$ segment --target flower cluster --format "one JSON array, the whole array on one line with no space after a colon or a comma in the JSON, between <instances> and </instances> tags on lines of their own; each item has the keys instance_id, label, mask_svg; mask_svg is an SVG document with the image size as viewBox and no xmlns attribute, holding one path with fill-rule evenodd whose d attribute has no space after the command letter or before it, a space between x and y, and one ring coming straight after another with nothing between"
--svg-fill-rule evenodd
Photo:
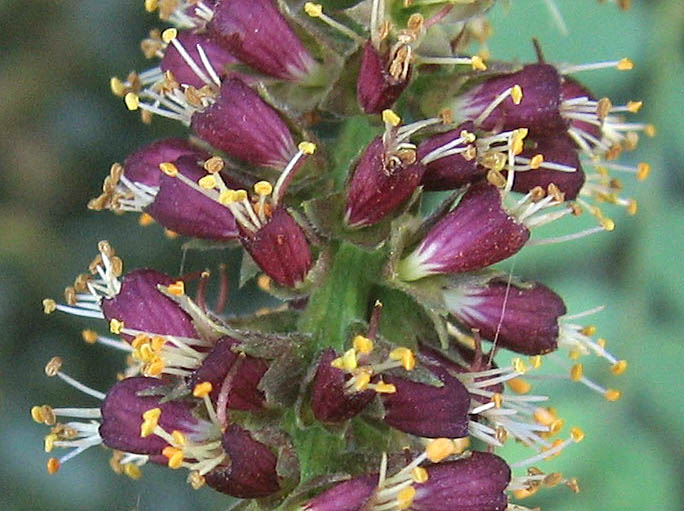
<instances>
[{"instance_id":1,"label":"flower cluster","mask_svg":"<svg viewBox=\"0 0 684 511\"><path fill-rule=\"evenodd\" d=\"M586 385L611 402L621 394L586 377L580 357L591 354L605 359L616 376L628 366L609 352L593 327L575 321L597 310L569 314L561 296L541 283L502 272L491 266L514 256L526 246L567 242L615 227L601 206L618 205L635 214L636 201L623 196L615 172L633 173L640 181L650 172L647 164L630 167L616 162L622 152L635 150L641 133L652 137L654 127L626 119L641 108L638 100L619 106L595 95L575 78L578 73L599 68L632 69L629 59L575 66L548 63L537 44L538 62L520 65L490 60L485 44L489 1L357 1L313 3L266 0L147 0L144 6L172 27L151 32L141 45L146 57L160 60L155 68L111 80L111 90L148 123L158 116L180 121L193 132L189 139L169 138L149 143L112 167L90 209L139 212L142 226L157 222L169 233L243 251L243 280L256 277L260 287L282 301L279 307L239 316L229 312L227 269L220 267L218 299L207 296L212 272L170 276L148 268L124 272L122 260L108 242L100 241L96 257L65 291L63 302L43 300L45 313L59 311L102 321L110 333L83 330L83 339L124 352L127 367L105 394L63 373L61 358L52 358L45 370L100 401L94 408L33 407L32 418L51 427L44 450L71 449L47 462L50 473L89 447L102 444L112 450L111 468L136 479L147 462L188 471L188 482L266 506L311 511L491 511L520 508L509 501L561 483L578 492L577 480L535 467L585 436L579 427L568 428L543 393L532 393L532 381L563 378ZM535 227L586 213L596 218L595 226L554 238L533 237ZM495 453L510 439L529 447L529 457L506 461ZM421 199L444 191L442 204L425 214ZM481 44L479 55L467 54L473 40ZM547 359L561 369L541 369Z\"/></svg>"}]
</instances>

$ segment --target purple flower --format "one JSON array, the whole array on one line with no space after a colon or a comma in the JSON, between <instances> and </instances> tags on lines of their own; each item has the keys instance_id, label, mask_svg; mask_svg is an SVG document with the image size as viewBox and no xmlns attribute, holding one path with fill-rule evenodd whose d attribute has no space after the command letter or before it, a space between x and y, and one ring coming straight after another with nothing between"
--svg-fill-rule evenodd
<instances>
[{"instance_id":1,"label":"purple flower","mask_svg":"<svg viewBox=\"0 0 684 511\"><path fill-rule=\"evenodd\" d=\"M496 187L486 182L481 182L470 187L456 207L436 223L417 247L399 263L398 272L401 279L409 281L416 280L432 274L447 273L458 273L481 269L513 255L526 243L530 235L528 228L509 215L503 207L501 194Z\"/></svg>"},{"instance_id":2,"label":"purple flower","mask_svg":"<svg viewBox=\"0 0 684 511\"><path fill-rule=\"evenodd\" d=\"M157 424L167 432L178 431L190 435L199 432L203 423L193 415L193 406L187 401L169 401L161 402L163 395L140 395L138 393L165 386L165 382L156 378L134 377L119 381L109 390L101 407L102 421L99 432L104 444L111 448L139 454L161 454L163 449L169 445L166 440L155 434L141 436L141 427L144 421L143 414L154 409L160 409Z\"/></svg>"},{"instance_id":3,"label":"purple flower","mask_svg":"<svg viewBox=\"0 0 684 511\"><path fill-rule=\"evenodd\" d=\"M172 300L161 293L157 286L167 286L176 282L173 278L153 270L147 269L139 269L124 275L119 292L113 297L103 299L101 304L102 312L108 321L116 320L123 323L126 328L138 330L154 335L170 335L174 336L196 338L198 335L192 323L190 316L185 312ZM131 336L124 335L125 339Z\"/></svg>"},{"instance_id":4,"label":"purple flower","mask_svg":"<svg viewBox=\"0 0 684 511\"><path fill-rule=\"evenodd\" d=\"M303 81L317 68L317 64L279 11L274 0L219 0L215 5L213 18L206 28L216 37L241 61L266 74L284 80Z\"/></svg>"},{"instance_id":5,"label":"purple flower","mask_svg":"<svg viewBox=\"0 0 684 511\"><path fill-rule=\"evenodd\" d=\"M222 439L223 448L227 456L227 464L220 465L205 475L207 485L216 490L238 498L262 498L277 492L280 488L278 475L276 471L277 458L267 446L253 439L248 431L234 424L226 429Z\"/></svg>"},{"instance_id":6,"label":"purple flower","mask_svg":"<svg viewBox=\"0 0 684 511\"><path fill-rule=\"evenodd\" d=\"M176 138L169 138L153 142L142 147L131 154L123 162L123 174L129 181L153 187L158 187L162 176L158 166L164 162L173 162L182 156L190 156L199 161L207 159L209 155L186 139Z\"/></svg>"},{"instance_id":7,"label":"purple flower","mask_svg":"<svg viewBox=\"0 0 684 511\"><path fill-rule=\"evenodd\" d=\"M411 196L418 186L425 171L425 167L420 163L416 161L415 151L409 149L404 153L393 154L393 150L386 147L382 137L378 136L369 145L363 153L348 184L345 220L350 227L362 227L376 223L391 213Z\"/></svg>"},{"instance_id":8,"label":"purple flower","mask_svg":"<svg viewBox=\"0 0 684 511\"><path fill-rule=\"evenodd\" d=\"M370 114L380 113L394 104L408 84L410 76L410 70L403 75L394 76L390 74L388 58L380 54L371 41L367 41L362 50L361 62L357 86L357 96L360 104L365 113Z\"/></svg>"},{"instance_id":9,"label":"purple flower","mask_svg":"<svg viewBox=\"0 0 684 511\"><path fill-rule=\"evenodd\" d=\"M543 354L556 349L559 335L559 318L566 313L566 308L561 298L548 288L539 283L534 282L518 285L514 283L509 286L506 280L497 278L483 284L465 282L443 290L444 302L450 313L469 328L477 329L483 338L491 340L497 339L497 345L522 354L533 355Z\"/></svg>"},{"instance_id":10,"label":"purple flower","mask_svg":"<svg viewBox=\"0 0 684 511\"><path fill-rule=\"evenodd\" d=\"M222 84L218 96L210 106L199 110L192 115L191 126L195 133L216 148L234 157L254 165L262 165L280 168L286 166L297 150L287 125L273 108L261 99L259 95L238 78L227 78Z\"/></svg>"},{"instance_id":11,"label":"purple flower","mask_svg":"<svg viewBox=\"0 0 684 511\"><path fill-rule=\"evenodd\" d=\"M172 177L157 170L161 177L158 191L152 201L144 210L164 227L178 234L196 238L218 240L229 240L237 238L238 232L235 220L231 212L218 202L195 188L190 187L177 175ZM173 166L182 177L195 183L208 173L193 156L184 156L173 162ZM232 184L229 176L224 173L221 178L228 184Z\"/></svg>"}]
</instances>

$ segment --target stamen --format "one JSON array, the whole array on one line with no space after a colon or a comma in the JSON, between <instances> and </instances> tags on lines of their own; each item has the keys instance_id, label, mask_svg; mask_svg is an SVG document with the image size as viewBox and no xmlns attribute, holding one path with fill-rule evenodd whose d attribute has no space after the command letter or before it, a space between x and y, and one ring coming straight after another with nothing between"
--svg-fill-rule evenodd
<instances>
[{"instance_id":1,"label":"stamen","mask_svg":"<svg viewBox=\"0 0 684 511\"><path fill-rule=\"evenodd\" d=\"M64 373L60 371L62 364L62 359L59 357L54 357L45 365L45 372L47 376L52 377L56 376L69 385L86 394L100 400L105 400L106 394L95 390L81 383Z\"/></svg>"},{"instance_id":2,"label":"stamen","mask_svg":"<svg viewBox=\"0 0 684 511\"><path fill-rule=\"evenodd\" d=\"M625 71L632 70L634 66L633 62L627 58L623 58L616 61L599 62L580 65L573 65L559 66L559 72L562 74L573 74L579 72L602 69L609 68L615 68L621 71Z\"/></svg>"},{"instance_id":3,"label":"stamen","mask_svg":"<svg viewBox=\"0 0 684 511\"><path fill-rule=\"evenodd\" d=\"M356 42L357 44L361 45L365 43L365 39L346 26L323 13L323 9L322 5L311 2L305 2L304 9L307 15L314 18L318 18L330 26Z\"/></svg>"}]
</instances>

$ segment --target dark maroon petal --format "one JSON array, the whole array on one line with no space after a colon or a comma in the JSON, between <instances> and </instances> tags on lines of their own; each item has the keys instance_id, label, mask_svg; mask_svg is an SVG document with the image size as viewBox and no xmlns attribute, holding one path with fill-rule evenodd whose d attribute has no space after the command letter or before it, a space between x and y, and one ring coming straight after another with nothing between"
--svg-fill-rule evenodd
<instances>
[{"instance_id":1,"label":"dark maroon petal","mask_svg":"<svg viewBox=\"0 0 684 511\"><path fill-rule=\"evenodd\" d=\"M420 276L433 273L456 273L480 269L500 261L518 252L529 239L530 233L527 227L519 223L504 210L499 190L485 181L471 186L454 210L443 217L428 233L424 240L409 258L417 258L420 262L420 267L425 269Z\"/></svg>"},{"instance_id":2,"label":"dark maroon petal","mask_svg":"<svg viewBox=\"0 0 684 511\"><path fill-rule=\"evenodd\" d=\"M187 140L179 138L170 138L156 141L142 147L127 157L123 164L125 177L131 181L144 184L153 187L158 187L161 179L162 174L159 169L159 164L166 162L173 162L182 156L194 156L199 160L205 160L210 156Z\"/></svg>"},{"instance_id":3,"label":"dark maroon petal","mask_svg":"<svg viewBox=\"0 0 684 511\"><path fill-rule=\"evenodd\" d=\"M463 100L469 113L468 118L473 120L498 96L511 87L518 85L522 88L523 96L522 101L516 106L509 96L479 125L484 130L510 130L524 127L529 129L531 134L547 135L564 132L567 128L567 123L560 114L561 88L561 78L556 68L548 64L539 63L524 66L520 71L491 78L465 94Z\"/></svg>"},{"instance_id":4,"label":"dark maroon petal","mask_svg":"<svg viewBox=\"0 0 684 511\"><path fill-rule=\"evenodd\" d=\"M468 436L468 411L470 404L470 396L463 384L440 366L429 366L428 369L443 382L442 388L408 380L400 377L386 376L382 379L387 383L392 384L397 388L395 393L381 395L385 410L384 422L401 431L423 437L434 438L442 437L457 438Z\"/></svg>"},{"instance_id":5,"label":"dark maroon petal","mask_svg":"<svg viewBox=\"0 0 684 511\"><path fill-rule=\"evenodd\" d=\"M156 378L134 377L119 381L110 389L101 407L102 421L99 432L104 444L111 448L139 454L159 454L168 444L165 440L153 434L144 438L140 436L143 419L142 414L150 409L161 408L161 414L158 424L169 433L175 430L191 434L198 423L192 412L192 408L187 402L175 401L159 402L163 396L139 396L138 392L162 386L166 383Z\"/></svg>"},{"instance_id":6,"label":"dark maroon petal","mask_svg":"<svg viewBox=\"0 0 684 511\"><path fill-rule=\"evenodd\" d=\"M470 328L479 329L481 336L486 339L493 340L499 327L497 345L527 355L543 354L556 349L559 330L558 318L566 313L566 308L560 296L541 284L534 282L525 287L511 286L507 293L508 283L500 278L489 282L486 286L457 291L459 296L467 295L467 305L461 304L458 298L450 300L445 291L445 302L453 315ZM502 321L503 300L507 299Z\"/></svg>"},{"instance_id":7,"label":"dark maroon petal","mask_svg":"<svg viewBox=\"0 0 684 511\"><path fill-rule=\"evenodd\" d=\"M223 83L215 103L204 110L196 113L192 116L191 126L195 133L216 148L231 156L252 164L272 166L279 168L285 167L297 150L288 127L275 110L261 99L259 95L238 78L227 78Z\"/></svg>"},{"instance_id":8,"label":"dark maroon petal","mask_svg":"<svg viewBox=\"0 0 684 511\"><path fill-rule=\"evenodd\" d=\"M577 81L564 75L561 87L561 100L564 101L585 97L589 100L596 100L593 94L585 87ZM602 132L601 127L594 124L575 119L570 119L569 122L570 127L582 132L586 133L594 137L599 141L602 137Z\"/></svg>"},{"instance_id":9,"label":"dark maroon petal","mask_svg":"<svg viewBox=\"0 0 684 511\"><path fill-rule=\"evenodd\" d=\"M389 74L387 59L380 54L373 45L371 41L367 41L363 49L357 87L357 94L359 102L365 113L372 114L380 113L394 104L408 84L409 76L404 80L398 80Z\"/></svg>"},{"instance_id":10,"label":"dark maroon petal","mask_svg":"<svg viewBox=\"0 0 684 511\"><path fill-rule=\"evenodd\" d=\"M228 337L224 337L218 340L214 348L210 351L200 367L191 375L187 383L192 389L197 384L207 381L212 383L211 400L216 403L224 381L235 364L239 361L237 368L231 372L230 388L227 401L227 408L236 410L257 411L263 409L264 395L257 387L262 377L268 368L267 364L262 360L249 356L241 356L230 348L240 343L238 340Z\"/></svg>"},{"instance_id":11,"label":"dark maroon petal","mask_svg":"<svg viewBox=\"0 0 684 511\"><path fill-rule=\"evenodd\" d=\"M227 49L218 43L216 39L206 34L200 34L185 30L178 33L177 40L187 52L200 69L204 72L207 78L212 79L205 67L196 46L200 45L216 74L222 79L226 74L226 66L239 61L231 55ZM181 84L193 86L199 88L208 84L196 74L176 48L174 44L169 44L160 63L161 71L170 71L173 75L174 79Z\"/></svg>"},{"instance_id":12,"label":"dark maroon petal","mask_svg":"<svg viewBox=\"0 0 684 511\"><path fill-rule=\"evenodd\" d=\"M281 14L273 0L219 0L215 5L213 18L208 25L209 32L215 35L229 50L234 55L245 63L262 72L274 77L287 80L298 80L307 76L315 65L311 56Z\"/></svg>"},{"instance_id":13,"label":"dark maroon petal","mask_svg":"<svg viewBox=\"0 0 684 511\"><path fill-rule=\"evenodd\" d=\"M234 424L225 431L222 442L229 464L220 466L208 473L205 477L207 484L216 490L238 498L260 498L268 496L280 490L276 468L277 458L268 447L252 438L249 432Z\"/></svg>"},{"instance_id":14,"label":"dark maroon petal","mask_svg":"<svg viewBox=\"0 0 684 511\"><path fill-rule=\"evenodd\" d=\"M354 478L336 485L310 500L303 508L307 511L359 511L363 510L377 488L378 478L377 473Z\"/></svg>"},{"instance_id":15,"label":"dark maroon petal","mask_svg":"<svg viewBox=\"0 0 684 511\"><path fill-rule=\"evenodd\" d=\"M348 378L344 371L331 366L331 362L337 357L333 349L328 349L323 354L318 365L312 388L311 404L314 415L319 421L330 423L340 422L351 418L361 412L374 398L375 392L369 390L351 393L345 391L344 383Z\"/></svg>"},{"instance_id":16,"label":"dark maroon petal","mask_svg":"<svg viewBox=\"0 0 684 511\"><path fill-rule=\"evenodd\" d=\"M531 158L538 154L543 155L544 161L576 168L575 172L569 172L540 168L535 170L516 172L513 186L513 190L527 194L534 187L539 186L546 190L551 183L557 186L564 195L566 200L572 200L576 198L585 181L585 175L580 162L575 143L568 135L563 134L558 136L535 139L527 139L525 143L525 149L520 156Z\"/></svg>"},{"instance_id":17,"label":"dark maroon petal","mask_svg":"<svg viewBox=\"0 0 684 511\"><path fill-rule=\"evenodd\" d=\"M467 458L449 462L445 462L426 467L429 475L428 480L424 483L415 485L416 493L411 508L416 511L503 511L507 508L508 502L505 490L510 481L511 473L510 469L504 460L493 454L482 452L473 452L471 456Z\"/></svg>"},{"instance_id":18,"label":"dark maroon petal","mask_svg":"<svg viewBox=\"0 0 684 511\"><path fill-rule=\"evenodd\" d=\"M382 139L379 135L370 144L363 153L351 179L348 185L346 213L346 221L349 226L356 227L366 226L377 222L392 212L412 195L418 186L425 170L423 164L417 163L405 166L399 165L391 169L386 167L384 159L384 148Z\"/></svg>"},{"instance_id":19,"label":"dark maroon petal","mask_svg":"<svg viewBox=\"0 0 684 511\"><path fill-rule=\"evenodd\" d=\"M268 223L255 233L247 231L240 226L241 234L241 240L245 248L254 260L268 276L281 285L289 287L295 287L304 280L312 265L312 255L306 237L302 229L285 209L279 207L274 212Z\"/></svg>"},{"instance_id":20,"label":"dark maroon petal","mask_svg":"<svg viewBox=\"0 0 684 511\"><path fill-rule=\"evenodd\" d=\"M198 191L193 189L176 177L171 177L158 171L161 176L158 192L153 202L144 210L163 226L181 235L204 239L219 240L223 241L237 238L238 234L235 220L231 212L224 206ZM191 157L181 157L174 163L180 173L195 182L207 174L203 167L197 164L196 158Z\"/></svg>"},{"instance_id":21,"label":"dark maroon petal","mask_svg":"<svg viewBox=\"0 0 684 511\"><path fill-rule=\"evenodd\" d=\"M109 322L113 319L123 322L125 327L138 330L152 334L197 338L198 334L192 324L191 318L173 301L158 290L157 285L167 286L175 282L173 278L150 269L139 269L127 274L123 277L120 291L115 297L103 300L101 306L105 317Z\"/></svg>"},{"instance_id":22,"label":"dark maroon petal","mask_svg":"<svg viewBox=\"0 0 684 511\"><path fill-rule=\"evenodd\" d=\"M476 157L468 160L461 154L452 154L425 164L426 170L420 183L426 190L433 191L456 189L473 182L485 175L485 169L478 166ZM474 124L469 121L462 124L455 129L429 138L424 141L418 146L417 153L419 161L435 149L439 148L460 137L463 130L470 132L474 131Z\"/></svg>"}]
</instances>

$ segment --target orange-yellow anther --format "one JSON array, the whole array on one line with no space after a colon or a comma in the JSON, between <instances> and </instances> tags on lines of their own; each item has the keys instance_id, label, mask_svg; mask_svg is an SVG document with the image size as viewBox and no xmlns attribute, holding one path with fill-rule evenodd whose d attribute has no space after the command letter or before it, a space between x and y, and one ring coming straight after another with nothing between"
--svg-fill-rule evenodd
<instances>
[{"instance_id":1,"label":"orange-yellow anther","mask_svg":"<svg viewBox=\"0 0 684 511\"><path fill-rule=\"evenodd\" d=\"M519 84L517 84L512 87L511 92L511 97L514 104L516 105L520 104L523 98L523 91Z\"/></svg>"},{"instance_id":2,"label":"orange-yellow anther","mask_svg":"<svg viewBox=\"0 0 684 511\"><path fill-rule=\"evenodd\" d=\"M382 118L384 122L394 127L398 126L401 122L401 118L393 111L388 109L382 111Z\"/></svg>"},{"instance_id":3,"label":"orange-yellow anther","mask_svg":"<svg viewBox=\"0 0 684 511\"><path fill-rule=\"evenodd\" d=\"M515 372L522 375L523 373L524 375L527 370L527 368L524 361L521 358L517 357L513 359L512 359L511 363L513 368Z\"/></svg>"},{"instance_id":4,"label":"orange-yellow anther","mask_svg":"<svg viewBox=\"0 0 684 511\"><path fill-rule=\"evenodd\" d=\"M636 176L637 180L642 181L644 181L649 176L651 169L650 165L648 163L642 162L637 165L637 171Z\"/></svg>"},{"instance_id":5,"label":"orange-yellow anther","mask_svg":"<svg viewBox=\"0 0 684 511\"><path fill-rule=\"evenodd\" d=\"M353 388L355 391L360 392L366 389L370 383L371 375L367 372L360 372L354 376Z\"/></svg>"},{"instance_id":6,"label":"orange-yellow anther","mask_svg":"<svg viewBox=\"0 0 684 511\"><path fill-rule=\"evenodd\" d=\"M452 441L454 445L454 454L459 454L465 451L470 445L470 437L463 437L461 438L457 438Z\"/></svg>"},{"instance_id":7,"label":"orange-yellow anther","mask_svg":"<svg viewBox=\"0 0 684 511\"><path fill-rule=\"evenodd\" d=\"M632 70L634 66L633 62L629 59L627 58L623 58L618 61L616 67L618 70L623 71Z\"/></svg>"},{"instance_id":8,"label":"orange-yellow anther","mask_svg":"<svg viewBox=\"0 0 684 511\"><path fill-rule=\"evenodd\" d=\"M523 151L524 145L523 143L529 132L528 128L520 128L513 131L511 143L512 152L516 155L520 154Z\"/></svg>"},{"instance_id":9,"label":"orange-yellow anther","mask_svg":"<svg viewBox=\"0 0 684 511\"><path fill-rule=\"evenodd\" d=\"M570 377L572 381L580 381L583 377L584 373L583 370L583 366L581 363L577 363L572 366L570 370Z\"/></svg>"},{"instance_id":10,"label":"orange-yellow anther","mask_svg":"<svg viewBox=\"0 0 684 511\"><path fill-rule=\"evenodd\" d=\"M413 353L410 349L403 347L399 347L391 351L389 357L393 360L397 361L401 361L403 368L409 371L415 369L416 362L415 357Z\"/></svg>"},{"instance_id":11,"label":"orange-yellow anther","mask_svg":"<svg viewBox=\"0 0 684 511\"><path fill-rule=\"evenodd\" d=\"M356 335L353 340L353 346L355 350L366 355L371 353L373 349L373 341L367 337L360 335Z\"/></svg>"},{"instance_id":12,"label":"orange-yellow anther","mask_svg":"<svg viewBox=\"0 0 684 511\"><path fill-rule=\"evenodd\" d=\"M148 410L142 414L143 421L141 425L140 436L143 438L150 436L154 431L158 425L158 421L161 415L161 408L154 408Z\"/></svg>"},{"instance_id":13,"label":"orange-yellow anther","mask_svg":"<svg viewBox=\"0 0 684 511\"><path fill-rule=\"evenodd\" d=\"M415 488L412 486L408 486L400 491L397 496L397 504L400 510L402 510L410 508L413 502L416 492Z\"/></svg>"},{"instance_id":14,"label":"orange-yellow anther","mask_svg":"<svg viewBox=\"0 0 684 511\"><path fill-rule=\"evenodd\" d=\"M168 458L168 467L172 469L177 469L181 467L184 459L184 455L183 450L168 446L163 449L162 454Z\"/></svg>"},{"instance_id":15,"label":"orange-yellow anther","mask_svg":"<svg viewBox=\"0 0 684 511\"><path fill-rule=\"evenodd\" d=\"M155 221L153 217L147 213L141 213L139 217L138 218L138 224L143 227L146 227L153 224Z\"/></svg>"},{"instance_id":16,"label":"orange-yellow anther","mask_svg":"<svg viewBox=\"0 0 684 511\"><path fill-rule=\"evenodd\" d=\"M47 464L47 469L48 473L52 475L56 473L59 470L60 466L59 460L53 457L52 457L48 459Z\"/></svg>"},{"instance_id":17,"label":"orange-yellow anther","mask_svg":"<svg viewBox=\"0 0 684 511\"><path fill-rule=\"evenodd\" d=\"M110 80L110 89L115 96L121 97L125 94L126 89L122 81L117 77L112 77Z\"/></svg>"},{"instance_id":18,"label":"orange-yellow anther","mask_svg":"<svg viewBox=\"0 0 684 511\"><path fill-rule=\"evenodd\" d=\"M203 398L209 395L213 389L213 385L209 381L205 381L198 384L194 387L192 393L194 397L199 398Z\"/></svg>"},{"instance_id":19,"label":"orange-yellow anther","mask_svg":"<svg viewBox=\"0 0 684 511\"><path fill-rule=\"evenodd\" d=\"M80 333L82 334L82 338L86 343L93 344L97 342L98 338L98 333L93 330L89 329L85 329Z\"/></svg>"},{"instance_id":20,"label":"orange-yellow anther","mask_svg":"<svg viewBox=\"0 0 684 511\"><path fill-rule=\"evenodd\" d=\"M411 477L414 482L420 484L426 482L429 478L428 472L425 468L421 467L415 467L411 472Z\"/></svg>"},{"instance_id":21,"label":"orange-yellow anther","mask_svg":"<svg viewBox=\"0 0 684 511\"><path fill-rule=\"evenodd\" d=\"M636 214L638 210L638 205L637 201L633 199L629 199L626 209L627 213L632 216L636 215Z\"/></svg>"},{"instance_id":22,"label":"orange-yellow anther","mask_svg":"<svg viewBox=\"0 0 684 511\"><path fill-rule=\"evenodd\" d=\"M533 495L538 491L539 487L537 486L533 486L529 488L525 488L514 490L513 493L514 498L519 499L524 499L529 497Z\"/></svg>"},{"instance_id":23,"label":"orange-yellow anther","mask_svg":"<svg viewBox=\"0 0 684 511\"><path fill-rule=\"evenodd\" d=\"M627 110L632 113L636 113L640 110L643 105L643 101L629 101L626 106Z\"/></svg>"},{"instance_id":24,"label":"orange-yellow anther","mask_svg":"<svg viewBox=\"0 0 684 511\"><path fill-rule=\"evenodd\" d=\"M131 479L136 480L142 478L142 472L138 465L132 463L128 463L123 466L123 473Z\"/></svg>"},{"instance_id":25,"label":"orange-yellow anther","mask_svg":"<svg viewBox=\"0 0 684 511\"><path fill-rule=\"evenodd\" d=\"M381 381L377 383L372 387L374 391L378 393L391 394L396 393L396 388L393 384L389 384L382 381Z\"/></svg>"},{"instance_id":26,"label":"orange-yellow anther","mask_svg":"<svg viewBox=\"0 0 684 511\"><path fill-rule=\"evenodd\" d=\"M534 410L534 415L535 421L541 425L550 426L556 418L555 414L551 410L547 408L540 407Z\"/></svg>"},{"instance_id":27,"label":"orange-yellow anther","mask_svg":"<svg viewBox=\"0 0 684 511\"><path fill-rule=\"evenodd\" d=\"M543 452L548 451L552 449L557 448L562 445L564 444L563 440L559 439L555 439L557 440L554 440L550 447L546 447L542 449ZM559 455L560 451L552 453L545 458L544 459L548 460Z\"/></svg>"},{"instance_id":28,"label":"orange-yellow anther","mask_svg":"<svg viewBox=\"0 0 684 511\"><path fill-rule=\"evenodd\" d=\"M434 463L438 463L454 453L455 451L455 446L452 440L445 438L438 438L431 441L427 446L425 452L428 459Z\"/></svg>"},{"instance_id":29,"label":"orange-yellow anther","mask_svg":"<svg viewBox=\"0 0 684 511\"><path fill-rule=\"evenodd\" d=\"M473 70L480 71L484 71L488 68L487 67L482 57L478 55L475 55L471 57L471 66Z\"/></svg>"},{"instance_id":30,"label":"orange-yellow anther","mask_svg":"<svg viewBox=\"0 0 684 511\"><path fill-rule=\"evenodd\" d=\"M214 175L208 174L198 180L198 184L202 189L209 190L213 190L217 185L217 181Z\"/></svg>"},{"instance_id":31,"label":"orange-yellow anther","mask_svg":"<svg viewBox=\"0 0 684 511\"><path fill-rule=\"evenodd\" d=\"M604 393L604 398L609 401L614 402L620 399L621 395L621 392L615 389L607 389Z\"/></svg>"},{"instance_id":32,"label":"orange-yellow anther","mask_svg":"<svg viewBox=\"0 0 684 511\"><path fill-rule=\"evenodd\" d=\"M521 378L514 378L506 382L508 386L514 393L519 394L527 394L531 389L531 384L525 380Z\"/></svg>"},{"instance_id":33,"label":"orange-yellow anther","mask_svg":"<svg viewBox=\"0 0 684 511\"><path fill-rule=\"evenodd\" d=\"M262 196L267 196L271 194L273 190L273 187L270 182L266 181L260 181L254 184L254 191L257 195Z\"/></svg>"},{"instance_id":34,"label":"orange-yellow anther","mask_svg":"<svg viewBox=\"0 0 684 511\"><path fill-rule=\"evenodd\" d=\"M555 435L559 433L563 427L565 423L565 421L561 418L557 418L548 426L549 428L549 432L551 435Z\"/></svg>"},{"instance_id":35,"label":"orange-yellow anther","mask_svg":"<svg viewBox=\"0 0 684 511\"><path fill-rule=\"evenodd\" d=\"M169 43L173 40L178 36L178 32L177 29L173 28L169 28L165 30L164 30L162 34L162 39L165 43Z\"/></svg>"},{"instance_id":36,"label":"orange-yellow anther","mask_svg":"<svg viewBox=\"0 0 684 511\"><path fill-rule=\"evenodd\" d=\"M161 375L164 370L166 366L165 362L159 357L157 357L146 365L143 372L145 376L154 377Z\"/></svg>"},{"instance_id":37,"label":"orange-yellow anther","mask_svg":"<svg viewBox=\"0 0 684 511\"><path fill-rule=\"evenodd\" d=\"M302 142L298 144L298 150L302 152L303 154L307 155L311 155L315 152L317 147L314 143L307 141L302 141Z\"/></svg>"},{"instance_id":38,"label":"orange-yellow anther","mask_svg":"<svg viewBox=\"0 0 684 511\"><path fill-rule=\"evenodd\" d=\"M494 393L491 398L491 402L493 402L495 406L495 408L501 408L501 407L503 403L503 398L502 394L498 393Z\"/></svg>"},{"instance_id":39,"label":"orange-yellow anther","mask_svg":"<svg viewBox=\"0 0 684 511\"><path fill-rule=\"evenodd\" d=\"M47 454L48 453L52 451L54 447L54 441L58 439L57 435L52 433L47 435L46 435L44 439L44 450Z\"/></svg>"},{"instance_id":40,"label":"orange-yellow anther","mask_svg":"<svg viewBox=\"0 0 684 511\"><path fill-rule=\"evenodd\" d=\"M158 0L145 0L145 10L150 13L155 11L157 9L158 5Z\"/></svg>"},{"instance_id":41,"label":"orange-yellow anther","mask_svg":"<svg viewBox=\"0 0 684 511\"><path fill-rule=\"evenodd\" d=\"M43 310L45 314L50 314L56 310L56 301L50 298L45 298L47 299L43 299L42 303L43 307Z\"/></svg>"},{"instance_id":42,"label":"orange-yellow anther","mask_svg":"<svg viewBox=\"0 0 684 511\"><path fill-rule=\"evenodd\" d=\"M122 321L115 319L111 319L109 324L110 332L117 335L121 333L121 332L124 327L124 323Z\"/></svg>"},{"instance_id":43,"label":"orange-yellow anther","mask_svg":"<svg viewBox=\"0 0 684 511\"><path fill-rule=\"evenodd\" d=\"M185 289L184 282L180 280L173 283L168 286L168 292L173 295L177 296L181 296L185 294Z\"/></svg>"},{"instance_id":44,"label":"orange-yellow anther","mask_svg":"<svg viewBox=\"0 0 684 511\"><path fill-rule=\"evenodd\" d=\"M591 336L595 335L597 330L595 326L593 325L588 325L582 329L581 332L582 334L587 336Z\"/></svg>"},{"instance_id":45,"label":"orange-yellow anther","mask_svg":"<svg viewBox=\"0 0 684 511\"><path fill-rule=\"evenodd\" d=\"M187 443L187 441L186 437L181 431L175 430L174 430L171 435L173 439L174 442L174 446L181 448L185 447Z\"/></svg>"},{"instance_id":46,"label":"orange-yellow anther","mask_svg":"<svg viewBox=\"0 0 684 511\"><path fill-rule=\"evenodd\" d=\"M175 177L177 176L179 171L175 164L174 164L170 162L163 162L159 164L159 166L160 170L165 174L170 177Z\"/></svg>"},{"instance_id":47,"label":"orange-yellow anther","mask_svg":"<svg viewBox=\"0 0 684 511\"><path fill-rule=\"evenodd\" d=\"M130 111L134 111L138 110L139 106L139 99L138 95L133 92L129 92L124 96L124 101L126 106Z\"/></svg>"},{"instance_id":48,"label":"orange-yellow anther","mask_svg":"<svg viewBox=\"0 0 684 511\"><path fill-rule=\"evenodd\" d=\"M612 365L611 368L611 373L615 375L620 375L624 373L626 371L628 364L626 360L619 360L619 361Z\"/></svg>"},{"instance_id":49,"label":"orange-yellow anther","mask_svg":"<svg viewBox=\"0 0 684 511\"><path fill-rule=\"evenodd\" d=\"M570 433L571 437L574 442L577 443L581 442L584 439L585 435L584 431L581 428L577 427L572 427Z\"/></svg>"}]
</instances>

